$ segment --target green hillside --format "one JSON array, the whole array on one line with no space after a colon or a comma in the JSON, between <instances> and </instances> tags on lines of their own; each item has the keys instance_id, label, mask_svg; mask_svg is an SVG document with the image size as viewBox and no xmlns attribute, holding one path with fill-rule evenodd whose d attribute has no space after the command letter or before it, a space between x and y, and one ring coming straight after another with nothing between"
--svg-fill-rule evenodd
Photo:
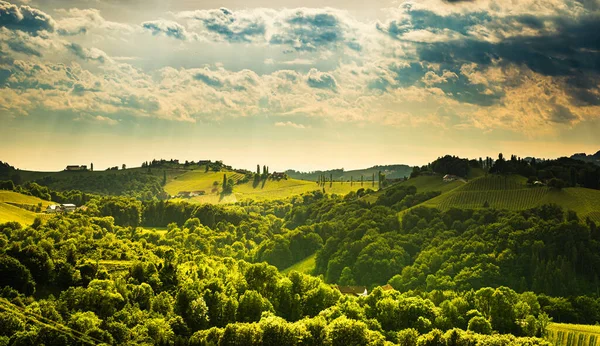
<instances>
[{"instance_id":1,"label":"green hillside","mask_svg":"<svg viewBox=\"0 0 600 346\"><path fill-rule=\"evenodd\" d=\"M286 274L292 271L297 271L305 274L309 274L310 276L314 270L315 266L316 254L314 254L306 258L283 270L282 273Z\"/></svg>"},{"instance_id":2,"label":"green hillside","mask_svg":"<svg viewBox=\"0 0 600 346\"><path fill-rule=\"evenodd\" d=\"M52 202L42 200L38 198L21 194L13 191L0 191L0 223L15 221L27 226L32 223L36 217L43 214L33 212L26 209L28 206L29 208L36 207L40 202L42 205L42 210L52 203Z\"/></svg>"},{"instance_id":3,"label":"green hillside","mask_svg":"<svg viewBox=\"0 0 600 346\"><path fill-rule=\"evenodd\" d=\"M373 179L374 175L376 180L380 171L384 175L389 179L396 179L410 176L412 169L409 165L382 165L374 166L369 168L352 170L347 171L343 169L338 169L321 171L319 170L311 172L301 172L293 170L288 170L284 172L292 178L306 180L317 181L322 174L329 179L330 175L334 181L339 181L343 180L348 181L352 178L356 181L359 181L363 177L365 181Z\"/></svg>"},{"instance_id":4,"label":"green hillside","mask_svg":"<svg viewBox=\"0 0 600 346\"><path fill-rule=\"evenodd\" d=\"M589 217L594 220L600 221L600 191L583 188L566 188L561 190L551 189L547 187L527 187L526 179L520 176L505 176L489 175L489 176L476 178L466 184L423 203L424 206L435 207L444 210L452 208L482 208L486 204L491 208L514 210L521 210L531 208L545 204L554 203L566 210L573 210L583 219Z\"/></svg>"},{"instance_id":5,"label":"green hillside","mask_svg":"<svg viewBox=\"0 0 600 346\"><path fill-rule=\"evenodd\" d=\"M414 186L417 188L417 192L431 192L438 191L443 194L456 188L465 185L465 181L459 180L448 182L443 181L443 176L435 174L437 175L428 175L418 176L396 184L393 186ZM364 200L371 203L374 203L383 191L379 191L375 193L365 196Z\"/></svg>"},{"instance_id":6,"label":"green hillside","mask_svg":"<svg viewBox=\"0 0 600 346\"><path fill-rule=\"evenodd\" d=\"M318 185L316 182L294 179L272 180L262 180L257 183L250 181L243 183L238 182L245 177L242 174L230 171L224 172L204 172L204 170L194 170L186 173L175 178L164 186L165 191L171 196L175 196L183 191L204 191L204 195L181 199L192 202L217 204L220 203L232 203L246 199L261 200L267 200L284 199L296 195L316 190L322 190L324 188L326 193L343 195L361 188L368 188L372 185L366 183L362 186L358 183L351 184L348 182L335 182L332 184L326 183L324 187ZM222 183L224 174L226 174L228 179L232 179L237 182L233 190L233 194L229 195L222 195Z\"/></svg>"}]
</instances>

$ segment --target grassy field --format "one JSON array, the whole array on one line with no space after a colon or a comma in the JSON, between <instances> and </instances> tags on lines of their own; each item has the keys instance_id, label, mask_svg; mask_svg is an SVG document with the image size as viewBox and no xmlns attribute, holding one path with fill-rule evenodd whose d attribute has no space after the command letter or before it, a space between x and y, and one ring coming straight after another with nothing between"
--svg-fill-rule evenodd
<instances>
[{"instance_id":1,"label":"grassy field","mask_svg":"<svg viewBox=\"0 0 600 346\"><path fill-rule=\"evenodd\" d=\"M282 271L282 273L286 274L292 271L297 271L306 274L311 274L315 268L315 264L316 254L312 255Z\"/></svg>"},{"instance_id":2,"label":"grassy field","mask_svg":"<svg viewBox=\"0 0 600 346\"><path fill-rule=\"evenodd\" d=\"M316 190L322 190L324 189L315 182L295 179L273 180L260 181L257 185L252 181L241 184L237 183L244 175L234 172L205 172L202 170L196 170L184 174L175 178L164 187L166 192L175 197L180 191L205 191L205 195L182 199L191 202L216 204L231 203L247 199L260 200L269 200L282 199L308 192ZM324 187L326 193L343 195L361 188L368 188L372 186L366 183L362 186L358 183L351 184L348 182L335 182L332 184L326 183ZM228 179L234 179L236 183L233 194L229 195L222 195L222 188L223 174L227 175ZM217 185L213 184L217 181Z\"/></svg>"},{"instance_id":3,"label":"grassy field","mask_svg":"<svg viewBox=\"0 0 600 346\"><path fill-rule=\"evenodd\" d=\"M11 191L0 191L0 223L15 221L20 223L23 225L30 225L38 215L44 216L45 214L36 213L23 208L20 206L37 206L40 202L42 205L42 210L46 208L49 205L54 203L42 200L36 197L24 195Z\"/></svg>"},{"instance_id":4,"label":"grassy field","mask_svg":"<svg viewBox=\"0 0 600 346\"><path fill-rule=\"evenodd\" d=\"M573 210L583 219L589 216L592 220L600 221L600 191L583 188L567 188L560 190L551 189L546 187L527 187L525 178L518 176L511 176L503 177L491 175L474 179L465 184L426 202L421 205L447 210L451 208L482 208L486 203L492 208L515 210L521 210L531 208L545 204L554 203L566 210Z\"/></svg>"},{"instance_id":5,"label":"grassy field","mask_svg":"<svg viewBox=\"0 0 600 346\"><path fill-rule=\"evenodd\" d=\"M553 323L548 326L546 338L556 346L595 346L600 345L600 326L594 325L583 325L569 324Z\"/></svg>"}]
</instances>

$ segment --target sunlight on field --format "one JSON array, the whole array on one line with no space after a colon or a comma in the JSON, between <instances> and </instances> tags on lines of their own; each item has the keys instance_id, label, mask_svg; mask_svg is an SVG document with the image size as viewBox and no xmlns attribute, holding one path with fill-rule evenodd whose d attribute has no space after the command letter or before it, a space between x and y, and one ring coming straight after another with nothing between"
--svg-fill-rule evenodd
<instances>
[{"instance_id":1,"label":"sunlight on field","mask_svg":"<svg viewBox=\"0 0 600 346\"><path fill-rule=\"evenodd\" d=\"M196 170L184 174L169 182L165 187L165 191L174 197L181 191L204 191L203 195L195 196L188 198L175 198L174 201L185 201L197 203L218 204L233 203L247 199L258 200L268 200L283 199L304 193L319 190L329 194L345 195L350 192L363 188L371 188L371 184L366 182L361 185L360 182L339 182L327 183L323 186L312 181L293 179L251 181L238 185L238 181L244 177L242 174L234 172L207 172ZM233 190L233 194L227 195L221 195L222 189L223 174L227 175L228 179L234 179L236 183Z\"/></svg>"},{"instance_id":2,"label":"sunlight on field","mask_svg":"<svg viewBox=\"0 0 600 346\"><path fill-rule=\"evenodd\" d=\"M316 254L312 255L282 271L282 273L286 274L292 271L297 271L301 273L308 274L312 274L312 273L315 268L315 266Z\"/></svg>"},{"instance_id":3,"label":"sunlight on field","mask_svg":"<svg viewBox=\"0 0 600 346\"><path fill-rule=\"evenodd\" d=\"M548 326L547 333L548 333L546 338L556 346L595 346L600 344L600 326L596 325L583 325L571 324L553 323Z\"/></svg>"},{"instance_id":4,"label":"sunlight on field","mask_svg":"<svg viewBox=\"0 0 600 346\"><path fill-rule=\"evenodd\" d=\"M42 205L42 210L46 208L47 206L55 203L48 201L42 200L36 197L25 195L11 191L0 191L0 223L15 221L20 223L23 225L30 225L38 215L43 217L47 216L42 213L36 213L22 207L37 207L40 202Z\"/></svg>"}]
</instances>

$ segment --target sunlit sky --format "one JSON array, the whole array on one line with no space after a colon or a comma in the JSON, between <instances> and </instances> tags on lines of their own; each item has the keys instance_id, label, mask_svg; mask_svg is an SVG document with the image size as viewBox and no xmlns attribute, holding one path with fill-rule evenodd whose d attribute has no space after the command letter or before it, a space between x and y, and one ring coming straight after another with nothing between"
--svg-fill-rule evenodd
<instances>
[{"instance_id":1,"label":"sunlit sky","mask_svg":"<svg viewBox=\"0 0 600 346\"><path fill-rule=\"evenodd\" d=\"M147 0L32 0L0 3L0 159L24 170L61 170L66 164L93 164L98 170L117 165L137 166L154 158L177 158L181 160L219 159L236 167L253 169L257 163L270 165L272 171L291 168L302 170L367 167L377 164L424 164L446 153L467 157L506 155L557 157L580 152L594 153L600 149L600 0L395 1L329 0L225 0L181 1Z\"/></svg>"}]
</instances>

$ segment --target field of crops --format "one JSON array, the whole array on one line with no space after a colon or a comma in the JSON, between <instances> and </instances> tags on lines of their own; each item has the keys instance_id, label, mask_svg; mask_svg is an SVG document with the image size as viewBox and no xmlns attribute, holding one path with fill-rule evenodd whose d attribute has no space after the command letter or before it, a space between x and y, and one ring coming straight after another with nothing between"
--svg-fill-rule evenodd
<instances>
[{"instance_id":1,"label":"field of crops","mask_svg":"<svg viewBox=\"0 0 600 346\"><path fill-rule=\"evenodd\" d=\"M485 191L483 194L481 191L456 191L449 194L440 196L436 201L432 200L425 204L435 203L438 208L445 210L455 207L468 208L480 208L487 204L490 208L514 210L521 210L535 207L548 191L548 188L532 188L528 189L494 190Z\"/></svg>"},{"instance_id":2,"label":"field of crops","mask_svg":"<svg viewBox=\"0 0 600 346\"><path fill-rule=\"evenodd\" d=\"M548 326L546 338L556 346L595 346L600 345L600 326L553 323Z\"/></svg>"},{"instance_id":3,"label":"field of crops","mask_svg":"<svg viewBox=\"0 0 600 346\"><path fill-rule=\"evenodd\" d=\"M527 179L521 176L507 176L493 175L489 175L486 177L480 177L472 180L467 184L461 188L461 191L487 191L508 190L523 189L527 188L526 183Z\"/></svg>"},{"instance_id":4,"label":"field of crops","mask_svg":"<svg viewBox=\"0 0 600 346\"><path fill-rule=\"evenodd\" d=\"M560 190L552 189L545 187L527 187L525 178L518 176L490 176L477 178L453 190L427 201L423 205L446 210L452 208L482 208L485 204L491 208L514 210L521 210L535 207L545 204L557 204L565 210L573 210L583 219L588 218L600 222L600 191L583 188L567 188Z\"/></svg>"}]
</instances>

